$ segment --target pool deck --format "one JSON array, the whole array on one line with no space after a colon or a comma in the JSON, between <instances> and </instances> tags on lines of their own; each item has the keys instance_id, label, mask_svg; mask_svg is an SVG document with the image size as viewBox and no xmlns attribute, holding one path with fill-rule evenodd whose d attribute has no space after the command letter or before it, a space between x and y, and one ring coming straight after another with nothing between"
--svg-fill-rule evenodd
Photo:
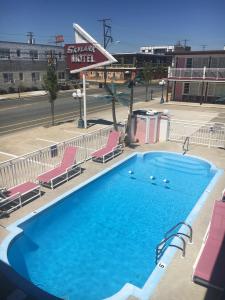
<instances>
[{"instance_id":1,"label":"pool deck","mask_svg":"<svg viewBox=\"0 0 225 300\"><path fill-rule=\"evenodd\" d=\"M224 299L222 295L214 290L205 288L192 282L193 265L195 261L203 240L210 218L214 201L221 198L221 192L225 186L225 173L223 173L216 185L208 197L205 203L193 225L193 244L187 245L186 254L185 258L180 258L180 253L178 250L175 256L157 287L154 294L150 299L157 300L219 300ZM132 148L126 148L123 154L103 165L89 161L83 164L84 172L80 175L61 185L54 190L43 188L44 195L12 213L9 218L4 218L0 219L0 242L7 236L8 232L6 227L31 212L41 207L65 192L80 184L121 159L134 152L139 152L160 150L167 151L182 152L182 145L174 142L166 142L152 145L136 146ZM3 154L8 152L14 155L21 155L36 150L35 147L41 148L40 144L31 143L31 138L44 135L45 138L51 140L55 138L58 141L66 139L65 134L60 137L57 133L67 130L69 137L80 134L80 130L74 128L74 124L62 124L60 128L52 128L52 132L46 128L36 128L5 136L0 137L0 153L0 162L10 158ZM191 114L188 106L177 105L173 106L168 104L159 106L155 101L139 104L135 107L140 108L145 108L150 107L154 109L158 107L162 109L171 109L176 118L185 119L193 119L193 114L201 120L207 120L225 117L225 110L214 106L210 106L200 110L198 106L191 106ZM190 149L187 154L197 156L210 161L218 168L225 169L225 149L210 148L194 145L190 145ZM123 108L118 113L118 120L126 118L127 108ZM104 116L109 119L112 113L108 112ZM97 125L94 129L89 128L88 131L98 129L101 125ZM14 146L16 137L18 141L18 147ZM129 300L136 300L137 298L129 296ZM23 142L20 139L24 137ZM38 142L44 143L42 140Z\"/></svg>"}]
</instances>

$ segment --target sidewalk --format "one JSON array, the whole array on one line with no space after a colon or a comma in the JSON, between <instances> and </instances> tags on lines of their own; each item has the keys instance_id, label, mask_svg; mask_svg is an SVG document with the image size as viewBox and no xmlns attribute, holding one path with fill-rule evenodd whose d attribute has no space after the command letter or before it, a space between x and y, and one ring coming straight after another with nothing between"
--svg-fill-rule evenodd
<instances>
[{"instance_id":1,"label":"sidewalk","mask_svg":"<svg viewBox=\"0 0 225 300\"><path fill-rule=\"evenodd\" d=\"M201 103L187 102L182 102L172 101L168 101L170 102L166 102L165 104L172 105L187 106L192 107L197 107L210 108L225 109L225 104L217 104L205 103L199 104Z\"/></svg>"},{"instance_id":2,"label":"sidewalk","mask_svg":"<svg viewBox=\"0 0 225 300\"><path fill-rule=\"evenodd\" d=\"M42 96L47 95L47 92L43 90L41 91L34 91L26 92L16 93L12 93L8 94L0 95L0 100L15 99L31 97Z\"/></svg>"},{"instance_id":3,"label":"sidewalk","mask_svg":"<svg viewBox=\"0 0 225 300\"><path fill-rule=\"evenodd\" d=\"M44 96L48 94L45 90L40 90L38 91L23 92L19 93L12 93L8 94L0 95L0 101L3 100L13 100L22 98L22 99L30 97ZM75 91L75 89L70 89L68 90L59 90L59 94L67 93L71 93Z\"/></svg>"}]
</instances>

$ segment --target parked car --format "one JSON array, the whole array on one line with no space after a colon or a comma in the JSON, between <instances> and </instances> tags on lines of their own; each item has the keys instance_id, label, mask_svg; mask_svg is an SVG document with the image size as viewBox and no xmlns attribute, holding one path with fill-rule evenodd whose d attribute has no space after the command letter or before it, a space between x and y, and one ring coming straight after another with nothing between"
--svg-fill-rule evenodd
<instances>
[{"instance_id":1,"label":"parked car","mask_svg":"<svg viewBox=\"0 0 225 300\"><path fill-rule=\"evenodd\" d=\"M216 99L215 102L217 104L225 104L225 97L223 97Z\"/></svg>"}]
</instances>

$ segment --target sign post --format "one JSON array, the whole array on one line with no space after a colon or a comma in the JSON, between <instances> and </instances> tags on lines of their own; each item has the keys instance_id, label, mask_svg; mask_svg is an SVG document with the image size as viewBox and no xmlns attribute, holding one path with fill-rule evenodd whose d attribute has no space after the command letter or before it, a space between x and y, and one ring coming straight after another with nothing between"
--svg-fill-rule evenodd
<instances>
[{"instance_id":1,"label":"sign post","mask_svg":"<svg viewBox=\"0 0 225 300\"><path fill-rule=\"evenodd\" d=\"M94 39L83 29L77 24L73 24L75 32L75 38L76 44L67 44L64 46L66 57L66 62L71 74L83 72L83 88L84 122L84 127L87 128L86 103L86 80L85 71L98 67L105 66L117 62L117 60L108 52Z\"/></svg>"},{"instance_id":2,"label":"sign post","mask_svg":"<svg viewBox=\"0 0 225 300\"><path fill-rule=\"evenodd\" d=\"M84 118L84 128L87 128L87 120L86 105L86 75L84 71L83 74L83 102Z\"/></svg>"}]
</instances>

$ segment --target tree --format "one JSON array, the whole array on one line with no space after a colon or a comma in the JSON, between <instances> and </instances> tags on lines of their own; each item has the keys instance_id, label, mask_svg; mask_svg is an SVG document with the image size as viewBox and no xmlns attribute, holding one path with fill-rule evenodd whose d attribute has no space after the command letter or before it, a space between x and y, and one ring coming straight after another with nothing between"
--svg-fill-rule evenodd
<instances>
[{"instance_id":1,"label":"tree","mask_svg":"<svg viewBox=\"0 0 225 300\"><path fill-rule=\"evenodd\" d=\"M156 70L157 78L160 79L165 78L166 76L166 72L167 68L165 68L162 64L158 64Z\"/></svg>"},{"instance_id":2,"label":"tree","mask_svg":"<svg viewBox=\"0 0 225 300\"><path fill-rule=\"evenodd\" d=\"M53 127L54 125L54 101L56 100L58 91L58 85L56 72L55 67L53 64L49 64L47 69L47 73L44 77L44 86L46 91L48 91L49 96L49 100L51 107L52 125Z\"/></svg>"},{"instance_id":3,"label":"tree","mask_svg":"<svg viewBox=\"0 0 225 300\"><path fill-rule=\"evenodd\" d=\"M106 84L105 82L104 87L107 92L111 97L112 105L112 113L114 128L117 132L118 129L116 117L116 112L115 108L116 104L116 95L115 86L111 86L113 87L111 89L107 83Z\"/></svg>"},{"instance_id":4,"label":"tree","mask_svg":"<svg viewBox=\"0 0 225 300\"><path fill-rule=\"evenodd\" d=\"M131 79L128 85L128 88L130 88L130 97L128 115L126 128L125 133L125 143L127 146L131 145L132 141L131 136L131 125L133 112L134 94L135 79Z\"/></svg>"},{"instance_id":5,"label":"tree","mask_svg":"<svg viewBox=\"0 0 225 300\"><path fill-rule=\"evenodd\" d=\"M145 101L148 101L148 93L149 87L153 78L153 67L151 63L145 63L143 69L143 71L142 71L145 87L146 90Z\"/></svg>"}]
</instances>

